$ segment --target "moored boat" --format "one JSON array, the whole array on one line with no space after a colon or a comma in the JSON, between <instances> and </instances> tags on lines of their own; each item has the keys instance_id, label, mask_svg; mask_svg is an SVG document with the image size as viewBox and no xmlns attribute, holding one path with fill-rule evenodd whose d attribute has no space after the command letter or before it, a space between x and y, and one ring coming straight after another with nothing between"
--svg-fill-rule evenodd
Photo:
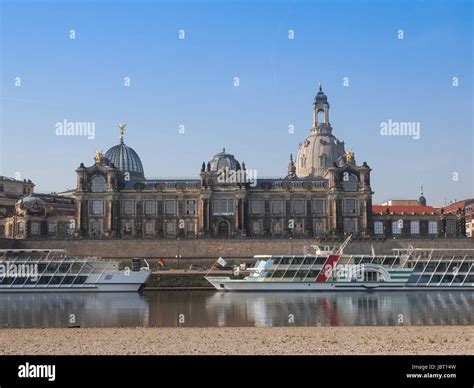
<instances>
[{"instance_id":1,"label":"moored boat","mask_svg":"<svg viewBox=\"0 0 474 388\"><path fill-rule=\"evenodd\" d=\"M367 290L435 290L450 289L474 290L474 249L425 249L421 248L395 249L390 255L370 254L345 254L344 249L350 240L349 236L340 247L315 247L315 255L255 255L256 263L250 270L250 274L244 278L227 276L207 276L206 278L218 291L344 291Z\"/></svg>"},{"instance_id":2,"label":"moored boat","mask_svg":"<svg viewBox=\"0 0 474 388\"><path fill-rule=\"evenodd\" d=\"M95 257L67 256L64 250L56 250L52 249L40 250L30 249L26 250L0 250L0 292L83 292L87 291L98 292L117 292L138 291L146 284L151 272L145 259L146 266L141 267L141 259L133 259L131 268L120 269L118 262L111 260L105 260Z\"/></svg>"}]
</instances>

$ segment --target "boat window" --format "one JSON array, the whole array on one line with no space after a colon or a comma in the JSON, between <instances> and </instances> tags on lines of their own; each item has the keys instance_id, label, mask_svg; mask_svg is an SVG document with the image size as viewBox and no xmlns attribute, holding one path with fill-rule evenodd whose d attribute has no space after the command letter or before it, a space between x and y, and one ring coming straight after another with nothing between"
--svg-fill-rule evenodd
<instances>
[{"instance_id":1,"label":"boat window","mask_svg":"<svg viewBox=\"0 0 474 388\"><path fill-rule=\"evenodd\" d=\"M311 265L314 261L316 259L309 257L308 257L304 259L304 264L307 265Z\"/></svg>"},{"instance_id":2,"label":"boat window","mask_svg":"<svg viewBox=\"0 0 474 388\"><path fill-rule=\"evenodd\" d=\"M327 257L319 257L316 259L316 263L314 264L318 265L321 265L325 263L327 259Z\"/></svg>"},{"instance_id":3,"label":"boat window","mask_svg":"<svg viewBox=\"0 0 474 388\"><path fill-rule=\"evenodd\" d=\"M415 267L414 272L422 272L424 269L426 265L426 263L424 262L418 262Z\"/></svg>"}]
</instances>

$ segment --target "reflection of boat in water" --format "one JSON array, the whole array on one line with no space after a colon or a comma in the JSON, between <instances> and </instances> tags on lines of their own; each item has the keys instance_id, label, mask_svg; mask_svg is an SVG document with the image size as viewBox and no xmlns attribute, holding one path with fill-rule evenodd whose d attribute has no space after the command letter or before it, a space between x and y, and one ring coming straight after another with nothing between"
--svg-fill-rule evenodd
<instances>
[{"instance_id":1,"label":"reflection of boat in water","mask_svg":"<svg viewBox=\"0 0 474 388\"><path fill-rule=\"evenodd\" d=\"M141 268L139 259L134 259L132 269L120 270L117 262L110 260L103 260L96 257L71 257L64 255L64 250L0 250L0 292L80 292L89 291L98 292L102 291L113 292L121 292L138 291L147 281L151 273L148 266Z\"/></svg>"},{"instance_id":2,"label":"reflection of boat in water","mask_svg":"<svg viewBox=\"0 0 474 388\"><path fill-rule=\"evenodd\" d=\"M330 292L312 293L291 292L285 293L278 292L216 293L208 297L206 301L206 309L208 313L219 317L219 326L233 326L237 320L246 321L246 325L265 326L281 326L294 325L301 326L390 325L466 325L474 324L474 293L470 291L461 291L451 292L445 291L385 292L369 293L360 291L349 293Z\"/></svg>"},{"instance_id":3,"label":"reflection of boat in water","mask_svg":"<svg viewBox=\"0 0 474 388\"><path fill-rule=\"evenodd\" d=\"M15 327L19 328L42 327L66 327L70 325L77 325L83 327L145 326L148 324L149 310L148 303L142 295L136 292L122 293L96 293L92 292L86 293L37 293L22 293L0 294L0 327Z\"/></svg>"},{"instance_id":4,"label":"reflection of boat in water","mask_svg":"<svg viewBox=\"0 0 474 388\"><path fill-rule=\"evenodd\" d=\"M449 249L397 249L392 255L382 255L344 254L343 250L349 242L350 237L339 247L316 247L315 255L284 255L280 256L264 255L254 256L257 261L254 267L249 269L251 274L243 278L218 276L207 276L206 278L218 291L327 291L388 290L474 290L474 249L455 250Z\"/></svg>"}]
</instances>

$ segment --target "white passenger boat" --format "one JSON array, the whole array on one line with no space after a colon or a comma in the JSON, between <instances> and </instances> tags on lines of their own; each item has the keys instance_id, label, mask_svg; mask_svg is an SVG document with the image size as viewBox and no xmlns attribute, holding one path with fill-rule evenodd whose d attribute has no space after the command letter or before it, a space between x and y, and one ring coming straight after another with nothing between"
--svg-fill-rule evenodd
<instances>
[{"instance_id":1,"label":"white passenger boat","mask_svg":"<svg viewBox=\"0 0 474 388\"><path fill-rule=\"evenodd\" d=\"M207 280L219 291L342 291L367 290L437 290L450 289L474 290L474 249L425 249L419 248L395 249L391 255L361 254L344 254L344 248L349 242L350 236L340 247L315 247L315 255L255 255L256 263L250 270L250 275L243 278L226 276L206 276Z\"/></svg>"},{"instance_id":2,"label":"white passenger boat","mask_svg":"<svg viewBox=\"0 0 474 388\"><path fill-rule=\"evenodd\" d=\"M52 249L42 250L0 250L0 292L83 292L87 291L98 292L116 292L139 291L146 283L151 273L148 265L144 259L146 266L141 267L141 259L132 259L132 267L120 269L118 262L111 260L105 260L95 257L75 257L65 255L65 251Z\"/></svg>"}]
</instances>

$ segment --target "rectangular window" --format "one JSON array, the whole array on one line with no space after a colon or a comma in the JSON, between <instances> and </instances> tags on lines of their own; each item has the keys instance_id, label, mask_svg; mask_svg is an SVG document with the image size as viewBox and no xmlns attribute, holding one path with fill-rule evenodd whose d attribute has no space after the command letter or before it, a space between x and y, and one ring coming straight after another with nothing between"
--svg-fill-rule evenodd
<instances>
[{"instance_id":1,"label":"rectangular window","mask_svg":"<svg viewBox=\"0 0 474 388\"><path fill-rule=\"evenodd\" d=\"M165 230L167 235L173 235L175 234L176 226L174 222L166 222L165 225Z\"/></svg>"},{"instance_id":2,"label":"rectangular window","mask_svg":"<svg viewBox=\"0 0 474 388\"><path fill-rule=\"evenodd\" d=\"M429 221L428 226L428 233L434 235L436 235L438 232L438 222L436 221Z\"/></svg>"},{"instance_id":3,"label":"rectangular window","mask_svg":"<svg viewBox=\"0 0 474 388\"><path fill-rule=\"evenodd\" d=\"M300 199L296 199L292 201L292 209L293 213L298 214L303 214L304 212L304 200Z\"/></svg>"},{"instance_id":4,"label":"rectangular window","mask_svg":"<svg viewBox=\"0 0 474 388\"><path fill-rule=\"evenodd\" d=\"M402 231L403 223L399 221L393 221L392 224L392 234L395 235L400 235Z\"/></svg>"},{"instance_id":5,"label":"rectangular window","mask_svg":"<svg viewBox=\"0 0 474 388\"><path fill-rule=\"evenodd\" d=\"M145 225L145 232L148 236L149 235L153 234L154 228L154 223L152 222L146 222Z\"/></svg>"},{"instance_id":6,"label":"rectangular window","mask_svg":"<svg viewBox=\"0 0 474 388\"><path fill-rule=\"evenodd\" d=\"M325 214L325 200L323 199L314 199L312 203L313 207L313 213L323 215L321 214Z\"/></svg>"},{"instance_id":7,"label":"rectangular window","mask_svg":"<svg viewBox=\"0 0 474 388\"><path fill-rule=\"evenodd\" d=\"M176 200L165 200L165 214L170 215L172 215L176 214Z\"/></svg>"},{"instance_id":8,"label":"rectangular window","mask_svg":"<svg viewBox=\"0 0 474 388\"><path fill-rule=\"evenodd\" d=\"M379 235L383 234L384 232L383 222L379 221L375 221L374 224L374 234Z\"/></svg>"},{"instance_id":9,"label":"rectangular window","mask_svg":"<svg viewBox=\"0 0 474 388\"><path fill-rule=\"evenodd\" d=\"M48 222L48 234L51 235L56 235L57 227L57 223L55 222Z\"/></svg>"},{"instance_id":10,"label":"rectangular window","mask_svg":"<svg viewBox=\"0 0 474 388\"><path fill-rule=\"evenodd\" d=\"M130 215L134 214L134 210L135 204L133 200L125 200L124 203L124 214L129 215Z\"/></svg>"},{"instance_id":11,"label":"rectangular window","mask_svg":"<svg viewBox=\"0 0 474 388\"><path fill-rule=\"evenodd\" d=\"M357 204L356 199L344 199L344 213L349 214L356 214L357 212Z\"/></svg>"},{"instance_id":12,"label":"rectangular window","mask_svg":"<svg viewBox=\"0 0 474 388\"><path fill-rule=\"evenodd\" d=\"M213 214L216 215L230 215L234 214L234 211L233 200L224 198L225 199L215 199L213 202Z\"/></svg>"},{"instance_id":13,"label":"rectangular window","mask_svg":"<svg viewBox=\"0 0 474 388\"><path fill-rule=\"evenodd\" d=\"M273 233L277 235L281 235L283 231L283 226L282 222L274 222L273 225Z\"/></svg>"},{"instance_id":14,"label":"rectangular window","mask_svg":"<svg viewBox=\"0 0 474 388\"><path fill-rule=\"evenodd\" d=\"M293 188L303 188L303 182L301 181L295 181L291 182L292 189Z\"/></svg>"},{"instance_id":15,"label":"rectangular window","mask_svg":"<svg viewBox=\"0 0 474 388\"><path fill-rule=\"evenodd\" d=\"M454 235L456 232L456 221L452 220L446 220L446 233L452 235Z\"/></svg>"},{"instance_id":16,"label":"rectangular window","mask_svg":"<svg viewBox=\"0 0 474 388\"><path fill-rule=\"evenodd\" d=\"M318 221L315 221L315 225L314 230L316 235L323 235L325 232L325 222L322 220Z\"/></svg>"},{"instance_id":17,"label":"rectangular window","mask_svg":"<svg viewBox=\"0 0 474 388\"><path fill-rule=\"evenodd\" d=\"M145 213L146 215L150 215L155 214L156 210L156 208L155 204L156 204L154 200L145 200Z\"/></svg>"},{"instance_id":18,"label":"rectangular window","mask_svg":"<svg viewBox=\"0 0 474 388\"><path fill-rule=\"evenodd\" d=\"M264 212L264 202L260 200L252 200L251 203L251 212L254 214L260 214Z\"/></svg>"},{"instance_id":19,"label":"rectangular window","mask_svg":"<svg viewBox=\"0 0 474 388\"><path fill-rule=\"evenodd\" d=\"M39 223L37 222L32 222L30 226L30 229L31 235L35 235L35 236L39 235L40 227Z\"/></svg>"},{"instance_id":20,"label":"rectangular window","mask_svg":"<svg viewBox=\"0 0 474 388\"><path fill-rule=\"evenodd\" d=\"M197 189L198 187L198 182L186 182L186 188L189 189Z\"/></svg>"},{"instance_id":21,"label":"rectangular window","mask_svg":"<svg viewBox=\"0 0 474 388\"><path fill-rule=\"evenodd\" d=\"M188 215L192 215L196 214L196 201L194 200L186 200L186 214Z\"/></svg>"},{"instance_id":22,"label":"rectangular window","mask_svg":"<svg viewBox=\"0 0 474 388\"><path fill-rule=\"evenodd\" d=\"M102 215L103 213L103 201L97 200L93 200L92 203L92 214L95 215Z\"/></svg>"},{"instance_id":23,"label":"rectangular window","mask_svg":"<svg viewBox=\"0 0 474 388\"><path fill-rule=\"evenodd\" d=\"M4 192L4 185L0 185L0 192Z\"/></svg>"},{"instance_id":24,"label":"rectangular window","mask_svg":"<svg viewBox=\"0 0 474 388\"><path fill-rule=\"evenodd\" d=\"M186 225L186 231L188 235L194 235L196 231L196 224L193 222L188 222Z\"/></svg>"},{"instance_id":25,"label":"rectangular window","mask_svg":"<svg viewBox=\"0 0 474 388\"><path fill-rule=\"evenodd\" d=\"M293 232L296 235L302 235L304 232L304 223L302 222L295 222Z\"/></svg>"},{"instance_id":26,"label":"rectangular window","mask_svg":"<svg viewBox=\"0 0 474 388\"><path fill-rule=\"evenodd\" d=\"M344 222L344 232L347 233L356 233L357 231L357 223L355 219L345 219Z\"/></svg>"},{"instance_id":27,"label":"rectangular window","mask_svg":"<svg viewBox=\"0 0 474 388\"><path fill-rule=\"evenodd\" d=\"M283 207L284 203L283 200L272 200L270 203L271 213L274 214L282 214L284 210L283 211L284 205Z\"/></svg>"},{"instance_id":28,"label":"rectangular window","mask_svg":"<svg viewBox=\"0 0 474 388\"><path fill-rule=\"evenodd\" d=\"M410 233L413 234L419 234L420 232L420 225L419 221L411 221L410 224Z\"/></svg>"}]
</instances>

